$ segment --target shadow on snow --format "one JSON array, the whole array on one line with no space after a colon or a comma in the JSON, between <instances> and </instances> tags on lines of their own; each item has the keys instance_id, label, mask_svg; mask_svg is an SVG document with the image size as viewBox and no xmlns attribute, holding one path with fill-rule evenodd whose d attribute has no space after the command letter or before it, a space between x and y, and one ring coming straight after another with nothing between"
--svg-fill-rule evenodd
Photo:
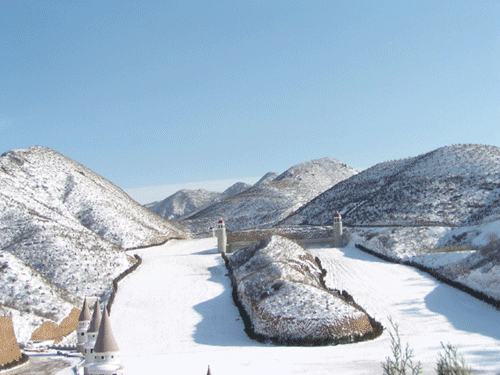
<instances>
[{"instance_id":1,"label":"shadow on snow","mask_svg":"<svg viewBox=\"0 0 500 375\"><path fill-rule=\"evenodd\" d=\"M232 289L230 281L227 275L227 270L221 259L220 264L209 268L211 276L208 281L220 284L223 288L222 293L218 296L198 304L192 308L201 315L202 321L197 324L193 337L196 343L205 345L216 346L253 346L262 345L250 339L244 331L244 325L237 309L232 300ZM203 254L208 252L200 252Z\"/></svg>"}]
</instances>

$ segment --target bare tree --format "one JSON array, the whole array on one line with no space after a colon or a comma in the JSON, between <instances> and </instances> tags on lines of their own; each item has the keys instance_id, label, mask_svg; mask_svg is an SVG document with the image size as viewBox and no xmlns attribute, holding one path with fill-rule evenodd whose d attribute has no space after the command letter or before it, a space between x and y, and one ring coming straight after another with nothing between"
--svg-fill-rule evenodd
<instances>
[{"instance_id":1,"label":"bare tree","mask_svg":"<svg viewBox=\"0 0 500 375\"><path fill-rule=\"evenodd\" d=\"M445 351L444 354L440 354L438 359L437 366L437 375L468 375L472 374L471 369L467 366L465 361L463 357L458 354L456 348L449 344L445 345L441 343L442 346Z\"/></svg>"},{"instance_id":2,"label":"bare tree","mask_svg":"<svg viewBox=\"0 0 500 375\"><path fill-rule=\"evenodd\" d=\"M392 358L388 356L382 366L384 375L420 375L422 367L421 362L413 363L413 351L407 342L404 350L401 341L398 325L393 322L392 319L388 319L393 329L389 332L391 339L391 346Z\"/></svg>"}]
</instances>

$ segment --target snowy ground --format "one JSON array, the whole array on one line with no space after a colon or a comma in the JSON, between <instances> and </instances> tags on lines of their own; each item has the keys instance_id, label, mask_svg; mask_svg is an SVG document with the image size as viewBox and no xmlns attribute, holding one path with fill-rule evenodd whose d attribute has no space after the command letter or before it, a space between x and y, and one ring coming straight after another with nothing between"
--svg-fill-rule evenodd
<instances>
[{"instance_id":1,"label":"snowy ground","mask_svg":"<svg viewBox=\"0 0 500 375\"><path fill-rule=\"evenodd\" d=\"M382 374L380 363L390 354L390 340L387 332L374 341L345 345L322 347L277 347L257 343L249 339L243 331L243 324L231 299L231 288L222 259L217 255L215 238L210 239L173 241L161 246L135 251L143 257L143 263L139 269L121 282L111 313L111 320L127 375L142 375L158 373L159 368L170 374L206 374L208 364L213 375L252 374ZM483 374L500 374L500 312L477 300L448 286L439 283L420 271L404 266L386 263L351 247L343 249L310 249L314 254L320 257L324 267L328 269L327 282L329 286L347 290L373 316L387 326L389 316L399 325L403 341L408 342L415 351L416 358L424 363L424 374L432 374L441 342L454 344L477 372Z\"/></svg>"}]
</instances>

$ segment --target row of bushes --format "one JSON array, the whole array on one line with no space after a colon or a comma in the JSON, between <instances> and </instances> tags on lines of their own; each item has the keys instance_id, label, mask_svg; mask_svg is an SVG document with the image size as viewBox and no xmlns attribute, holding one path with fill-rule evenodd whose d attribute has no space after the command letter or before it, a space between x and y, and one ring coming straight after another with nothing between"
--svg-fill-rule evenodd
<instances>
[{"instance_id":1,"label":"row of bushes","mask_svg":"<svg viewBox=\"0 0 500 375\"><path fill-rule=\"evenodd\" d=\"M437 280L445 284L449 285L466 293L476 298L493 306L498 309L500 309L500 301L487 295L486 294L471 288L459 282L451 280L438 273L436 270L418 263L411 261L407 261L385 255L369 249L364 246L359 244L355 244L356 248L386 261L394 263L401 264L414 267L428 274Z\"/></svg>"},{"instance_id":2,"label":"row of bushes","mask_svg":"<svg viewBox=\"0 0 500 375\"><path fill-rule=\"evenodd\" d=\"M136 262L130 267L113 280L113 289L111 294L107 305L108 311L109 314L111 312L111 308L114 301L115 295L118 289L118 283L124 278L130 274L138 268L142 263L142 259L139 255L135 254L134 257L136 258Z\"/></svg>"},{"instance_id":3,"label":"row of bushes","mask_svg":"<svg viewBox=\"0 0 500 375\"><path fill-rule=\"evenodd\" d=\"M4 370L11 369L25 363L29 361L29 356L25 355L27 354L22 353L20 358L11 362L0 365L0 370Z\"/></svg>"},{"instance_id":4,"label":"row of bushes","mask_svg":"<svg viewBox=\"0 0 500 375\"><path fill-rule=\"evenodd\" d=\"M244 330L248 337L258 342L268 344L269 343L282 346L321 346L343 344L371 340L381 335L383 331L383 326L372 318L360 307L356 304L352 298L347 292L343 292L345 300L350 299L351 304L358 308L366 314L373 329L372 331L362 335L352 335L339 338L332 337L326 338L307 337L301 338L279 337L270 337L257 333L254 328L250 317L239 298L237 291L237 285L230 266L228 258L226 254L222 254L231 281L232 289L232 296L233 302L237 308L244 324ZM326 290L333 291L326 287L324 279L326 275L326 270L321 267L321 263L317 257L316 261L322 272L320 277L321 283Z\"/></svg>"}]
</instances>

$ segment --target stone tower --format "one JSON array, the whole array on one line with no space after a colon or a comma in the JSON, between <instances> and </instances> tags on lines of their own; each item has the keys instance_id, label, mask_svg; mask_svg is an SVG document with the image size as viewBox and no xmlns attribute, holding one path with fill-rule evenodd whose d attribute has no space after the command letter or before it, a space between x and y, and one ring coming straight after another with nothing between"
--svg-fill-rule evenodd
<instances>
[{"instance_id":1,"label":"stone tower","mask_svg":"<svg viewBox=\"0 0 500 375\"><path fill-rule=\"evenodd\" d=\"M84 347L85 362L83 363L84 369L84 375L88 375L88 368L93 364L94 356L94 348L98 334L99 329L102 316L100 306L98 300L96 300L92 317L92 319L88 328L86 336L86 342L83 347Z\"/></svg>"},{"instance_id":2,"label":"stone tower","mask_svg":"<svg viewBox=\"0 0 500 375\"><path fill-rule=\"evenodd\" d=\"M77 337L77 351L83 354L84 352L84 345L86 341L86 334L91 320L91 316L88 307L87 300L85 297L83 306L78 320Z\"/></svg>"},{"instance_id":3,"label":"stone tower","mask_svg":"<svg viewBox=\"0 0 500 375\"><path fill-rule=\"evenodd\" d=\"M333 247L342 247L343 245L343 236L342 219L340 213L336 212L334 215L333 231L334 231Z\"/></svg>"},{"instance_id":4,"label":"stone tower","mask_svg":"<svg viewBox=\"0 0 500 375\"><path fill-rule=\"evenodd\" d=\"M218 253L225 254L226 252L227 242L226 229L225 224L223 219L218 220L217 229L218 249Z\"/></svg>"},{"instance_id":5,"label":"stone tower","mask_svg":"<svg viewBox=\"0 0 500 375\"><path fill-rule=\"evenodd\" d=\"M88 368L88 375L124 375L124 368L120 362L120 352L112 331L110 321L109 315L106 308L104 308L98 334L94 348L93 356L94 354L93 363Z\"/></svg>"}]
</instances>

